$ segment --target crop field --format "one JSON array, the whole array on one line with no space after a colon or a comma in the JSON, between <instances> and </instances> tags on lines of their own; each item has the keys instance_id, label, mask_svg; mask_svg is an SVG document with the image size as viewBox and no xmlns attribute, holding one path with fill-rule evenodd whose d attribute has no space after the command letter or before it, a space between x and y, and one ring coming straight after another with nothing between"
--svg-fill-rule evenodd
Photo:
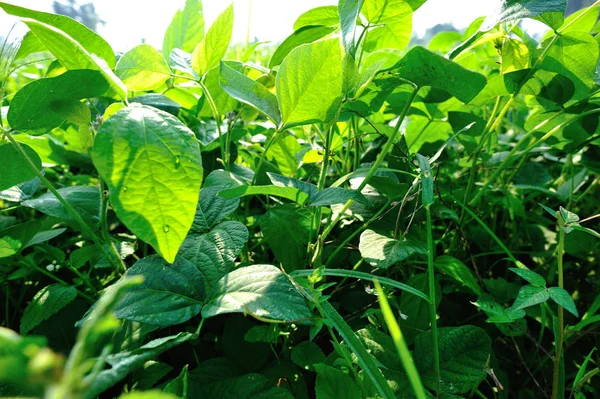
<instances>
[{"instance_id":1,"label":"crop field","mask_svg":"<svg viewBox=\"0 0 600 399\"><path fill-rule=\"evenodd\" d=\"M424 43L412 41L413 15L427 0L339 0L339 4L314 8L297 17L292 34L276 43L233 41L234 7L224 3L217 19L206 24L200 0L187 0L165 31L162 49L144 43L117 54L104 38L74 19L0 2L0 12L17 18L25 36L10 35L0 42L0 397L160 399L194 398L271 399L451 398L600 399L600 118L600 1L567 16L567 0L505 0L463 31L443 30ZM547 33L530 35L521 21L544 23Z\"/></svg>"}]
</instances>

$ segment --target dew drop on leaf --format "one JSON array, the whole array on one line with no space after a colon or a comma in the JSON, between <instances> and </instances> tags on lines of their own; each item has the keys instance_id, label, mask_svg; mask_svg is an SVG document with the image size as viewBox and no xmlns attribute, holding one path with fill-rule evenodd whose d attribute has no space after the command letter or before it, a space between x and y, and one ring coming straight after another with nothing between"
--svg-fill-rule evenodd
<instances>
[{"instance_id":1,"label":"dew drop on leaf","mask_svg":"<svg viewBox=\"0 0 600 399\"><path fill-rule=\"evenodd\" d=\"M122 189L125 193L128 189L125 185Z\"/></svg>"},{"instance_id":2,"label":"dew drop on leaf","mask_svg":"<svg viewBox=\"0 0 600 399\"><path fill-rule=\"evenodd\" d=\"M163 231L166 233L168 233L170 229L170 226L168 225L163 225Z\"/></svg>"},{"instance_id":3,"label":"dew drop on leaf","mask_svg":"<svg viewBox=\"0 0 600 399\"><path fill-rule=\"evenodd\" d=\"M178 169L181 165L180 157L178 156L176 156L175 159L175 167Z\"/></svg>"}]
</instances>

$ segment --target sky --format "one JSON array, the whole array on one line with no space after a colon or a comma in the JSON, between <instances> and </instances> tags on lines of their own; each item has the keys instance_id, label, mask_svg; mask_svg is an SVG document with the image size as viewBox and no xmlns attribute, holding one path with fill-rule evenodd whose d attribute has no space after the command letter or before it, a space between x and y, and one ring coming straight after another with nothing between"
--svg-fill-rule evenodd
<instances>
[{"instance_id":1,"label":"sky","mask_svg":"<svg viewBox=\"0 0 600 399\"><path fill-rule=\"evenodd\" d=\"M100 35L106 39L116 52L125 52L144 41L160 49L164 33L177 9L183 8L186 0L95 0L94 4L101 19L107 24L99 29ZM233 41L245 43L249 20L251 39L256 38L261 41L280 42L293 32L293 24L297 17L309 9L320 6L337 4L337 0L233 0L235 17ZM429 0L413 15L413 31L418 36L422 36L427 29L441 23L452 23L458 28L465 28L477 17L486 16L498 0ZM203 0L203 11L207 27L232 2L220 0ZM7 0L8 3L44 11L51 11L52 0ZM0 36L4 36L14 21L0 11ZM539 33L543 28L536 21L528 21L524 27L532 33ZM79 3L84 3L88 0L80 0Z\"/></svg>"}]
</instances>

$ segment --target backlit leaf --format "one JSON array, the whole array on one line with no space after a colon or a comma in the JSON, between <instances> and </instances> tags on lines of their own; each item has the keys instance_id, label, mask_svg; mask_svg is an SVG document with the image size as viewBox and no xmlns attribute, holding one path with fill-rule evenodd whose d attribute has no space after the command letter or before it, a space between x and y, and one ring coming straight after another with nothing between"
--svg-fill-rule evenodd
<instances>
[{"instance_id":1,"label":"backlit leaf","mask_svg":"<svg viewBox=\"0 0 600 399\"><path fill-rule=\"evenodd\" d=\"M230 5L214 22L207 32L205 37L201 40L195 48L192 54L192 66L199 76L203 76L211 69L216 68L225 55L230 44L233 28L234 16L233 5Z\"/></svg>"},{"instance_id":2,"label":"backlit leaf","mask_svg":"<svg viewBox=\"0 0 600 399\"><path fill-rule=\"evenodd\" d=\"M158 50L151 46L146 44L142 44L125 53L119 60L116 67L116 74L131 91L144 91L156 89L166 82L170 78L171 72L168 65Z\"/></svg>"},{"instance_id":3,"label":"backlit leaf","mask_svg":"<svg viewBox=\"0 0 600 399\"><path fill-rule=\"evenodd\" d=\"M365 230L360 237L359 249L362 257L374 267L383 268L388 268L394 264L407 258L416 253L423 254L427 254L425 244L409 240L395 240L379 234L372 230Z\"/></svg>"},{"instance_id":4,"label":"backlit leaf","mask_svg":"<svg viewBox=\"0 0 600 399\"><path fill-rule=\"evenodd\" d=\"M173 49L179 49L189 53L193 51L195 47L204 37L204 20L202 12L202 4L200 0L186 0L185 6L182 10L178 10L174 16L172 21L165 33L163 41L162 52L164 58L168 59Z\"/></svg>"}]
</instances>

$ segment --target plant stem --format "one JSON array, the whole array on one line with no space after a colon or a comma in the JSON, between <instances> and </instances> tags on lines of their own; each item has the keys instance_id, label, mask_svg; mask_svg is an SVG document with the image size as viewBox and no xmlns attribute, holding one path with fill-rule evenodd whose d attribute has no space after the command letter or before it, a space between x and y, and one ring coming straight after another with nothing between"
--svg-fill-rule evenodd
<instances>
[{"instance_id":1,"label":"plant stem","mask_svg":"<svg viewBox=\"0 0 600 399\"><path fill-rule=\"evenodd\" d=\"M266 158L267 153L269 149L273 143L280 132L280 131L281 130L277 129L270 138L266 141L263 153L262 153L255 171L252 182L252 185L255 185L263 164Z\"/></svg>"},{"instance_id":2,"label":"plant stem","mask_svg":"<svg viewBox=\"0 0 600 399\"><path fill-rule=\"evenodd\" d=\"M564 392L560 392L560 368L563 354L564 328L564 310L562 306L558 305L558 324L556 341L555 345L556 345L554 361L553 380L552 399L564 398ZM558 225L559 231L559 236L557 252L558 278L558 284L559 288L564 289L563 260L565 244L565 232L563 227L564 221L560 212L557 212Z\"/></svg>"},{"instance_id":3,"label":"plant stem","mask_svg":"<svg viewBox=\"0 0 600 399\"><path fill-rule=\"evenodd\" d=\"M399 117L393 131L384 145L376 161L370 168L362 182L356 190L360 193L368 184L386 158L391 149L399 138L400 128L411 106L419 91L419 86L413 85L414 89ZM346 212L354 202L353 200L349 200L335 217L324 230L322 234L319 236L315 252L313 258L313 263L320 254L320 251L322 244Z\"/></svg>"},{"instance_id":4,"label":"plant stem","mask_svg":"<svg viewBox=\"0 0 600 399\"><path fill-rule=\"evenodd\" d=\"M223 159L223 163L226 170L229 170L229 161L228 157L229 149L229 128L226 137L225 143L223 142L222 137L221 123L217 107L208 89L202 81L202 79L198 79L197 82L206 98L209 104L210 109L216 124L221 150L221 154Z\"/></svg>"},{"instance_id":5,"label":"plant stem","mask_svg":"<svg viewBox=\"0 0 600 399\"><path fill-rule=\"evenodd\" d=\"M426 206L427 226L428 261L428 273L430 312L429 311L431 327L434 368L434 374L436 382L436 391L438 397L441 391L440 386L440 366L438 342L437 319L435 285L434 251L433 237L431 213L430 206Z\"/></svg>"},{"instance_id":6,"label":"plant stem","mask_svg":"<svg viewBox=\"0 0 600 399\"><path fill-rule=\"evenodd\" d=\"M82 232L94 241L109 261L118 269L120 269L122 265L120 259L116 263L111 253L106 250L103 245L103 242L82 219L69 202L64 199L52 184L38 169L33 162L25 152L21 146L20 143L15 140L11 133L11 130L5 130L3 133L9 140L13 146L21 155L38 178L54 195L81 228Z\"/></svg>"}]
</instances>

